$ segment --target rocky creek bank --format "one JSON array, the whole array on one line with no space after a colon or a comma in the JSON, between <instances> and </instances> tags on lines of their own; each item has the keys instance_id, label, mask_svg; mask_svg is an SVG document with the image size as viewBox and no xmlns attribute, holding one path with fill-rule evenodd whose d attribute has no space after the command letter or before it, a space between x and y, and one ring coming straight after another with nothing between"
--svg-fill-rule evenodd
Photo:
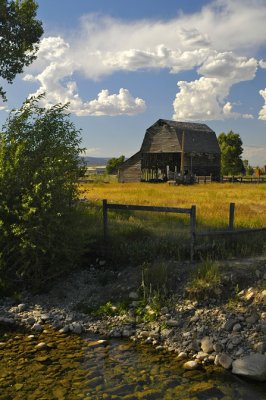
<instances>
[{"instance_id":1,"label":"rocky creek bank","mask_svg":"<svg viewBox=\"0 0 266 400\"><path fill-rule=\"evenodd\" d=\"M129 338L134 341L146 342L161 352L171 352L178 362L182 362L185 369L196 369L208 364L214 364L231 371L235 374L260 381L266 381L266 259L257 260L233 260L224 265L223 280L218 290L196 299L189 298L186 288L190 267L195 268L184 263L176 266L183 272L174 293L169 300L155 308L143 300L142 293L139 289L141 285L141 274L135 269L128 268L121 271L110 271L105 265L105 260L99 260L88 268L74 273L63 280L56 282L50 290L40 295L33 295L28 292L22 293L18 301L7 297L0 300L0 325L14 327L23 326L33 335L43 331L48 324L61 333L81 334L85 332L93 332L105 338ZM5 340L0 342L0 352L5 349ZM122 299L124 303L123 309L117 305Z\"/></svg>"}]
</instances>

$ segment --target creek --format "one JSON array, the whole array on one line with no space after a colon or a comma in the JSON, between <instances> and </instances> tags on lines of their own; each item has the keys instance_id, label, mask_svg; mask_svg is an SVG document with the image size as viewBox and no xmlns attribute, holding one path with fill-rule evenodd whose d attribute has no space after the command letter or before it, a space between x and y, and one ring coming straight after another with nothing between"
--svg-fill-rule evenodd
<instances>
[{"instance_id":1,"label":"creek","mask_svg":"<svg viewBox=\"0 0 266 400\"><path fill-rule=\"evenodd\" d=\"M86 335L81 336L61 334L47 327L42 333L32 335L26 332L19 331L13 332L6 331L0 333L0 400L90 400L113 399L136 400L140 399L177 400L261 400L266 399L265 384L245 381L224 370L211 367L205 367L200 370L185 371L180 363L175 360L176 356L172 354L159 352L147 346L137 345L132 342L124 340L101 340L97 337Z\"/></svg>"}]
</instances>

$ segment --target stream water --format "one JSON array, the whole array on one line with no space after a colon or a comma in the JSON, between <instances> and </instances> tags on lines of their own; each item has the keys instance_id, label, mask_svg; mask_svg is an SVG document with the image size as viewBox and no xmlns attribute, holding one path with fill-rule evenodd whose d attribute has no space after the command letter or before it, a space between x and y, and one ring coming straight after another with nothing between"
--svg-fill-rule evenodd
<instances>
[{"instance_id":1,"label":"stream water","mask_svg":"<svg viewBox=\"0 0 266 400\"><path fill-rule=\"evenodd\" d=\"M147 399L214 400L257 400L266 399L266 393L265 384L247 382L223 370L210 368L192 371L185 371L180 364L175 360L175 356L158 352L146 346L136 345L132 342L119 340L103 341L91 336L64 335L53 331L48 328L43 333L33 335L23 332L0 332L0 400L71 400L84 399L88 400L113 399L123 399L128 400Z\"/></svg>"}]
</instances>

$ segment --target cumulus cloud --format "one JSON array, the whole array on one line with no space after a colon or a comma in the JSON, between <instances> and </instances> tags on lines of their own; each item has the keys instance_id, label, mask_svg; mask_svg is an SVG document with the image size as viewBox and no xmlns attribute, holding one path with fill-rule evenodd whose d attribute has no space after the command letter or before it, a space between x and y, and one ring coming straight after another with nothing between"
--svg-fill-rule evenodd
<instances>
[{"instance_id":1,"label":"cumulus cloud","mask_svg":"<svg viewBox=\"0 0 266 400\"><path fill-rule=\"evenodd\" d=\"M266 122L266 87L264 90L260 90L259 92L260 94L263 98L265 103L261 109L259 113L259 119L261 120L265 120Z\"/></svg>"},{"instance_id":2,"label":"cumulus cloud","mask_svg":"<svg viewBox=\"0 0 266 400\"><path fill-rule=\"evenodd\" d=\"M44 39L41 43L38 58L38 63L43 67L47 63L46 67L39 73L35 74L27 74L24 78L25 81L37 81L41 85L35 93L31 93L29 97L36 96L43 93L47 93L43 100L44 106L48 107L56 103L70 103L69 110L79 116L84 116L91 115L98 116L107 115L111 116L120 115L133 115L145 111L146 106L145 101L139 98L134 98L127 89L121 88L118 94L109 94L108 90L102 90L98 95L97 99L89 101L84 101L79 97L77 84L71 77L77 69L76 61L70 56L70 46L60 37L52 37ZM33 67L36 71L36 63Z\"/></svg>"},{"instance_id":3,"label":"cumulus cloud","mask_svg":"<svg viewBox=\"0 0 266 400\"><path fill-rule=\"evenodd\" d=\"M252 115L248 114L243 115L234 111L231 103L225 100L229 94L232 85L239 82L254 79L258 63L254 58L250 58L237 56L231 52L218 53L214 51L203 63L198 69L198 73L204 76L197 80L190 82L179 81L178 86L180 90L177 94L173 103L174 111L173 119L199 120L198 119L208 120L230 118L252 118Z\"/></svg>"},{"instance_id":4,"label":"cumulus cloud","mask_svg":"<svg viewBox=\"0 0 266 400\"><path fill-rule=\"evenodd\" d=\"M81 99L76 81L72 78L77 72L87 79L99 80L118 71L134 71L146 69L168 69L170 73L176 74L182 71L196 70L201 77L193 82L178 81L179 91L174 102L174 117L186 119L214 119L238 117L251 118L250 114L240 114L235 112L228 98L232 85L245 80L253 79L258 65L265 69L265 63L262 59L259 63L254 57L257 48L265 44L266 30L266 8L264 0L215 0L202 8L199 12L192 14L179 14L170 20L154 20L124 21L96 14L82 16L79 27L74 34L66 32L59 37L47 37L42 40L37 60L28 70L25 80L39 83L39 89L33 94L47 92L46 104L57 102L70 102L71 111L79 115L118 115L125 114L132 115L144 111L146 107L144 99L135 98L125 89L117 90L117 94L111 94L106 90L101 91L95 100Z\"/></svg>"}]
</instances>

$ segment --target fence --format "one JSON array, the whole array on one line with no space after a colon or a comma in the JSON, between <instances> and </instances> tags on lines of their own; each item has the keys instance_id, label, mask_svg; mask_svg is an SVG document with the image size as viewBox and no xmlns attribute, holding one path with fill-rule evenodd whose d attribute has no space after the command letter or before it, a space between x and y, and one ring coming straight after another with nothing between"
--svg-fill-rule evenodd
<instances>
[{"instance_id":1,"label":"fence","mask_svg":"<svg viewBox=\"0 0 266 400\"><path fill-rule=\"evenodd\" d=\"M266 227L256 228L250 228L234 229L235 203L230 203L229 208L229 212L228 229L218 230L196 231L196 206L192 204L191 208L182 208L166 207L154 206L132 205L127 205L110 203L109 204L105 198L102 203L103 205L103 234L105 243L109 242L108 241L108 209L119 210L145 211L154 212L176 213L183 214L188 214L190 217L190 258L192 262L194 260L196 239L197 237L227 235L237 235L245 233L258 232L266 231Z\"/></svg>"},{"instance_id":2,"label":"fence","mask_svg":"<svg viewBox=\"0 0 266 400\"><path fill-rule=\"evenodd\" d=\"M196 220L196 206L192 205L192 208L182 208L166 207L154 206L132 205L126 205L120 204L108 203L105 198L103 201L103 230L104 240L106 244L108 240L108 209L119 210L145 211L154 212L174 213L181 214L188 214L190 217L190 257L192 261L194 257L195 238Z\"/></svg>"},{"instance_id":3,"label":"fence","mask_svg":"<svg viewBox=\"0 0 266 400\"><path fill-rule=\"evenodd\" d=\"M259 177L255 177L229 176L221 176L221 178L220 182L223 183L266 183L266 178L265 176Z\"/></svg>"}]
</instances>

